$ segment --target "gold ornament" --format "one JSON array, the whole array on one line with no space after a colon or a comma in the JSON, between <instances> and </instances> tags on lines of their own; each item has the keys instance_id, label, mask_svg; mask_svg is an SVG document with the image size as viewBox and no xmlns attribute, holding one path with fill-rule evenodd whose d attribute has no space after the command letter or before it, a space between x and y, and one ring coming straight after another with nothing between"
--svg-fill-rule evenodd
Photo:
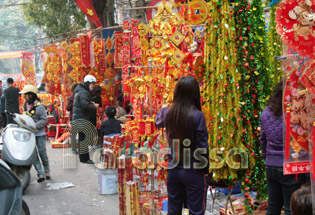
<instances>
[{"instance_id":1,"label":"gold ornament","mask_svg":"<svg viewBox=\"0 0 315 215\"><path fill-rule=\"evenodd\" d=\"M183 17L177 13L175 13L174 16L173 15L170 19L170 21L173 25L177 27L178 26L184 21Z\"/></svg>"},{"instance_id":2,"label":"gold ornament","mask_svg":"<svg viewBox=\"0 0 315 215\"><path fill-rule=\"evenodd\" d=\"M183 41L185 37L178 31L175 32L175 33L170 36L170 40L177 46L179 46L182 41Z\"/></svg>"},{"instance_id":3,"label":"gold ornament","mask_svg":"<svg viewBox=\"0 0 315 215\"><path fill-rule=\"evenodd\" d=\"M177 49L174 53L173 57L172 57L174 61L175 61L179 64L182 62L185 57L185 55L181 50Z\"/></svg>"},{"instance_id":4,"label":"gold ornament","mask_svg":"<svg viewBox=\"0 0 315 215\"><path fill-rule=\"evenodd\" d=\"M107 50L111 51L110 50L112 49L113 45L113 43L110 37L108 37L105 43L105 44L107 48Z\"/></svg>"},{"instance_id":5,"label":"gold ornament","mask_svg":"<svg viewBox=\"0 0 315 215\"><path fill-rule=\"evenodd\" d=\"M157 17L152 19L149 22L149 28L150 32L154 35L160 35L162 34L161 27L161 26L163 22L160 18Z\"/></svg>"},{"instance_id":6,"label":"gold ornament","mask_svg":"<svg viewBox=\"0 0 315 215\"><path fill-rule=\"evenodd\" d=\"M191 19L190 22L195 25L201 24L205 22L208 16L209 12L208 7L205 1L201 0L192 0L194 1L190 1L189 4L188 8L190 8L191 15Z\"/></svg>"},{"instance_id":7,"label":"gold ornament","mask_svg":"<svg viewBox=\"0 0 315 215\"><path fill-rule=\"evenodd\" d=\"M157 51L161 51L165 48L165 44L163 39L161 38L152 38L150 41L150 46L152 50Z\"/></svg>"},{"instance_id":8,"label":"gold ornament","mask_svg":"<svg viewBox=\"0 0 315 215\"><path fill-rule=\"evenodd\" d=\"M149 30L148 31L148 26L146 24L140 23L138 26L139 35L142 36L142 37L147 35Z\"/></svg>"},{"instance_id":9,"label":"gold ornament","mask_svg":"<svg viewBox=\"0 0 315 215\"><path fill-rule=\"evenodd\" d=\"M141 48L143 51L147 51L149 48L149 44L147 40L143 38L140 39L141 44Z\"/></svg>"},{"instance_id":10,"label":"gold ornament","mask_svg":"<svg viewBox=\"0 0 315 215\"><path fill-rule=\"evenodd\" d=\"M161 25L161 29L163 34L165 34L169 35L173 34L173 27L169 22L165 22L163 21Z\"/></svg>"},{"instance_id":11,"label":"gold ornament","mask_svg":"<svg viewBox=\"0 0 315 215\"><path fill-rule=\"evenodd\" d=\"M156 15L154 16L156 17L158 16L162 16L166 18L172 15L174 15L174 14L172 10L172 5L168 3L167 2L166 0L162 0L162 4L158 5L157 7L158 11Z\"/></svg>"}]
</instances>

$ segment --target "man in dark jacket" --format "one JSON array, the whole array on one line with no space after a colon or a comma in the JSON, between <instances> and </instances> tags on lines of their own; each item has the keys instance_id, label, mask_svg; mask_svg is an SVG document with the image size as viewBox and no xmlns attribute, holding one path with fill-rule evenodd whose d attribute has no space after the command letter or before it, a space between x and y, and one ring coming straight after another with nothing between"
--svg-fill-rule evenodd
<instances>
[{"instance_id":1,"label":"man in dark jacket","mask_svg":"<svg viewBox=\"0 0 315 215\"><path fill-rule=\"evenodd\" d=\"M74 99L73 107L73 111L72 124L75 120L82 119L89 121L90 117L90 113L100 106L91 101L91 97L90 90L92 90L95 85L96 81L95 77L91 75L86 75L84 79L84 83L80 83L76 88ZM84 163L93 164L93 161L90 160L89 153L80 153L79 151L79 154L80 162ZM85 136L83 132L79 132L79 145L85 138Z\"/></svg>"},{"instance_id":2,"label":"man in dark jacket","mask_svg":"<svg viewBox=\"0 0 315 215\"><path fill-rule=\"evenodd\" d=\"M20 95L19 92L20 92L19 88L13 86L14 81L13 80L12 78L8 78L7 81L8 88L4 90L5 104L5 110L11 113L19 113L19 99ZM13 118L8 114L6 114L7 122L8 123L6 124L13 123Z\"/></svg>"},{"instance_id":3,"label":"man in dark jacket","mask_svg":"<svg viewBox=\"0 0 315 215\"><path fill-rule=\"evenodd\" d=\"M72 93L72 95L67 99L67 103L66 110L70 112L70 116L69 117L70 121L72 121L73 111L73 105L75 93L76 88L78 84L76 83L74 84L73 84L71 89Z\"/></svg>"},{"instance_id":4,"label":"man in dark jacket","mask_svg":"<svg viewBox=\"0 0 315 215\"><path fill-rule=\"evenodd\" d=\"M121 124L123 124L123 122L119 120L115 119L116 111L115 107L110 106L106 108L106 115L108 118L106 121L102 122L101 128L101 132L102 136L106 135L115 134L121 133Z\"/></svg>"}]
</instances>

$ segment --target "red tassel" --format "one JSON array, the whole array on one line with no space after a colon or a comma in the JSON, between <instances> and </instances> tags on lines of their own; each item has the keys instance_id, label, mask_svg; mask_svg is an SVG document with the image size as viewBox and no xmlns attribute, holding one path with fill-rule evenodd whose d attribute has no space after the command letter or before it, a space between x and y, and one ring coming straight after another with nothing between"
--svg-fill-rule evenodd
<instances>
[{"instance_id":1,"label":"red tassel","mask_svg":"<svg viewBox=\"0 0 315 215\"><path fill-rule=\"evenodd\" d=\"M290 106L288 105L286 112L287 115L286 120L286 131L285 146L285 159L287 160L289 158L290 144L290 117L291 119L290 114Z\"/></svg>"},{"instance_id":2,"label":"red tassel","mask_svg":"<svg viewBox=\"0 0 315 215\"><path fill-rule=\"evenodd\" d=\"M314 150L315 138L315 120L314 118L313 127L313 139L312 143L313 141L312 146L312 164L313 162L312 167L312 175L314 181L315 179L315 154L314 152L315 148Z\"/></svg>"}]
</instances>

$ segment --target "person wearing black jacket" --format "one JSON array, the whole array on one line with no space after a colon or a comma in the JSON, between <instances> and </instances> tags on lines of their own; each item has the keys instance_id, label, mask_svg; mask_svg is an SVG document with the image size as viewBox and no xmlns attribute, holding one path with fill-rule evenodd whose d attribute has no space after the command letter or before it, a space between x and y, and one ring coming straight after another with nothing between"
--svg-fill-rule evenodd
<instances>
[{"instance_id":1,"label":"person wearing black jacket","mask_svg":"<svg viewBox=\"0 0 315 215\"><path fill-rule=\"evenodd\" d=\"M121 124L123 124L123 122L119 120L115 119L116 111L115 107L109 106L108 108L107 106L105 113L108 118L106 121L102 122L101 129L101 134L102 136L107 135L116 134L121 133Z\"/></svg>"},{"instance_id":2,"label":"person wearing black jacket","mask_svg":"<svg viewBox=\"0 0 315 215\"><path fill-rule=\"evenodd\" d=\"M68 96L66 110L70 112L69 118L70 122L72 121L73 109L73 105L75 93L76 88L78 84L76 83L74 83L71 88L72 94L69 98Z\"/></svg>"},{"instance_id":3,"label":"person wearing black jacket","mask_svg":"<svg viewBox=\"0 0 315 215\"><path fill-rule=\"evenodd\" d=\"M90 117L90 113L97 109L99 106L99 104L94 103L91 99L90 89L91 91L95 85L96 81L95 77L91 75L86 75L84 79L84 83L80 83L76 88L75 93L73 107L73 111L72 124L75 120L82 119L89 121ZM79 149L79 154L80 162L84 163L93 164L93 161L90 160L89 153L80 153ZM79 132L79 145L85 138L85 136L83 132ZM79 148L80 150L80 145Z\"/></svg>"},{"instance_id":4,"label":"person wearing black jacket","mask_svg":"<svg viewBox=\"0 0 315 215\"><path fill-rule=\"evenodd\" d=\"M99 104L100 109L102 107L101 96L102 88L100 87L102 86L96 85L91 92L91 99L94 103ZM94 111L90 113L90 121L95 127L97 123L97 110L95 109Z\"/></svg>"}]
</instances>

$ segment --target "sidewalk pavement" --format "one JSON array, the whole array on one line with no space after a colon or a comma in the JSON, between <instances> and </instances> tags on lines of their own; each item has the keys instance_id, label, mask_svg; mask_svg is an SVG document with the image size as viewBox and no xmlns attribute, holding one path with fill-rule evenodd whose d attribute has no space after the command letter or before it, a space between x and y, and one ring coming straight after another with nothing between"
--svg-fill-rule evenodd
<instances>
[{"instance_id":1,"label":"sidewalk pavement","mask_svg":"<svg viewBox=\"0 0 315 215\"><path fill-rule=\"evenodd\" d=\"M46 180L40 183L37 182L37 174L33 166L31 170L31 183L23 195L23 199L25 200L29 207L32 215L62 215L66 214L85 215L91 214L96 215L119 215L119 203L118 194L114 195L102 195L98 193L98 183L94 165L84 164L80 163L77 154L76 162L77 169L63 169L63 157L64 149L53 149L51 146L50 141L47 141L47 152L50 164L51 176L51 180ZM48 183L62 183L65 182L70 182L74 184L74 187L65 188L57 190L46 190Z\"/></svg>"}]
</instances>

